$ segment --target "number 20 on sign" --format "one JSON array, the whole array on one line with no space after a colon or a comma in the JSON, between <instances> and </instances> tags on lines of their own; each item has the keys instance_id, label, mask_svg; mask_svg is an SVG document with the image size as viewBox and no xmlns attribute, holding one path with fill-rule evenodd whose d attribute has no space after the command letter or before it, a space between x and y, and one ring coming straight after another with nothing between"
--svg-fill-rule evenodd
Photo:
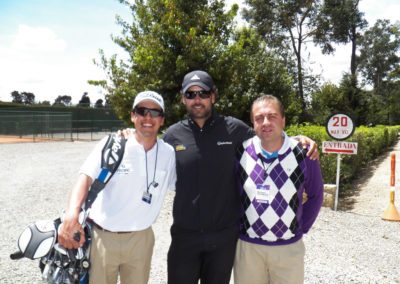
<instances>
[{"instance_id":1,"label":"number 20 on sign","mask_svg":"<svg viewBox=\"0 0 400 284\"><path fill-rule=\"evenodd\" d=\"M330 116L326 125L326 128L328 135L334 139L339 140L344 140L351 136L353 133L355 129L352 119L347 115L346 114L338 113L339 114L334 114Z\"/></svg>"}]
</instances>

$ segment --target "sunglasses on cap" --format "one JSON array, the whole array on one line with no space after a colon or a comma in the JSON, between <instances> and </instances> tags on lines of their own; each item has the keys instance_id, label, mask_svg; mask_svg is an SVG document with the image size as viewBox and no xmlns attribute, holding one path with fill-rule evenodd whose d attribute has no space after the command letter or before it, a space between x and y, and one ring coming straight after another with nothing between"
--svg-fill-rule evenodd
<instances>
[{"instance_id":1,"label":"sunglasses on cap","mask_svg":"<svg viewBox=\"0 0 400 284\"><path fill-rule=\"evenodd\" d=\"M194 99L197 95L202 99L207 99L211 97L211 91L201 90L199 91L187 91L184 93L184 97L187 99Z\"/></svg>"},{"instance_id":2,"label":"sunglasses on cap","mask_svg":"<svg viewBox=\"0 0 400 284\"><path fill-rule=\"evenodd\" d=\"M145 116L149 113L152 118L160 117L164 116L163 111L159 109L154 109L143 107L136 107L133 111L137 114L144 117Z\"/></svg>"}]
</instances>

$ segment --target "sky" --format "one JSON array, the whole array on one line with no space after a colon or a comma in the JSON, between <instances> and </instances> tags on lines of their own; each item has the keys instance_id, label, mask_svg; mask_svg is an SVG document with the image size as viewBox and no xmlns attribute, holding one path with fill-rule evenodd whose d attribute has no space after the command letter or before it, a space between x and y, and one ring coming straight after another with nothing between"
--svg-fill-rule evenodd
<instances>
[{"instance_id":1,"label":"sky","mask_svg":"<svg viewBox=\"0 0 400 284\"><path fill-rule=\"evenodd\" d=\"M126 55L121 50L112 40L110 35L119 35L121 30L120 26L116 24L116 15L120 15L123 19L131 20L129 9L115 0L67 0L0 0L0 101L11 101L11 91L35 93L36 102L48 100L52 103L58 96L67 95L71 96L73 104L77 104L84 92L88 92L92 104L98 99L104 99L103 89L88 84L87 80L100 80L105 79L105 72L93 63L94 59L99 59L99 49L103 49L107 57L117 53L121 59ZM338 83L343 73L349 71L350 61L350 45L338 46L334 56L323 56L318 49L310 44L304 54L310 53L311 66L315 74L321 73L323 80ZM399 19L400 1L396 0L361 0L359 8L363 11L371 27L377 19L389 19L393 23ZM227 6L237 2L242 8L242 0L227 0Z\"/></svg>"}]
</instances>

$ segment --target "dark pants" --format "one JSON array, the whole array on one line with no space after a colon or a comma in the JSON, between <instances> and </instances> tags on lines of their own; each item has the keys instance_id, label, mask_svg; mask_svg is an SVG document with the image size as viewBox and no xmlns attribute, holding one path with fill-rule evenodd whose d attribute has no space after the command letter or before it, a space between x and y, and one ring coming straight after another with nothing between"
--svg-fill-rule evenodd
<instances>
[{"instance_id":1,"label":"dark pants","mask_svg":"<svg viewBox=\"0 0 400 284\"><path fill-rule=\"evenodd\" d=\"M171 231L172 242L168 254L168 284L197 284L199 279L201 284L229 284L234 258L238 236L238 230L236 226L215 232L198 232L186 230L173 225Z\"/></svg>"}]
</instances>

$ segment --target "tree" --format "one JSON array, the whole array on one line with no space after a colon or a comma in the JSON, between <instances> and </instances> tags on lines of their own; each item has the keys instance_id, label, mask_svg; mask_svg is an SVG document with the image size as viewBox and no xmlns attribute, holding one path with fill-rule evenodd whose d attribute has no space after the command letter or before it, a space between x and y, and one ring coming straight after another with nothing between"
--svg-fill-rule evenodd
<instances>
[{"instance_id":1,"label":"tree","mask_svg":"<svg viewBox=\"0 0 400 284\"><path fill-rule=\"evenodd\" d=\"M23 98L23 100L25 105L30 105L34 104L35 100L35 95L33 93L27 92L22 92L21 95Z\"/></svg>"},{"instance_id":2,"label":"tree","mask_svg":"<svg viewBox=\"0 0 400 284\"><path fill-rule=\"evenodd\" d=\"M98 99L95 103L94 107L97 108L104 108L103 101L102 99Z\"/></svg>"},{"instance_id":3,"label":"tree","mask_svg":"<svg viewBox=\"0 0 400 284\"><path fill-rule=\"evenodd\" d=\"M349 104L347 98L343 92L341 92L341 89L334 84L330 83L326 83L316 92L312 94L312 114L314 122L321 125L325 124L327 119L332 113L337 112L343 112L348 113L349 109L348 110Z\"/></svg>"},{"instance_id":4,"label":"tree","mask_svg":"<svg viewBox=\"0 0 400 284\"><path fill-rule=\"evenodd\" d=\"M306 41L312 38L316 27L320 1L316 0L306 0L302 1L292 0L247 0L245 1L249 8L244 10L244 18L249 21L250 25L256 28L266 41L268 47L282 50L286 47L290 47L296 60L296 65L295 75L297 86L298 94L303 110L306 110L307 105L307 101L304 89L304 73L302 53L302 48Z\"/></svg>"},{"instance_id":5,"label":"tree","mask_svg":"<svg viewBox=\"0 0 400 284\"><path fill-rule=\"evenodd\" d=\"M342 112L346 113L352 117L355 125L362 125L368 123L369 101L367 93L359 88L354 87L354 77L348 73L343 75L339 87L331 83L326 83L317 91L312 94L311 111L314 123L324 125L329 115L335 112Z\"/></svg>"},{"instance_id":6,"label":"tree","mask_svg":"<svg viewBox=\"0 0 400 284\"><path fill-rule=\"evenodd\" d=\"M388 96L389 100L388 105L388 124L391 125L400 125L400 107L399 109L400 103L400 81L395 81L397 82L389 82L388 91Z\"/></svg>"},{"instance_id":7,"label":"tree","mask_svg":"<svg viewBox=\"0 0 400 284\"><path fill-rule=\"evenodd\" d=\"M21 104L30 105L34 104L35 99L35 95L33 93L27 92L23 92L19 93L18 91L13 91L12 93L11 91L12 102Z\"/></svg>"},{"instance_id":8,"label":"tree","mask_svg":"<svg viewBox=\"0 0 400 284\"><path fill-rule=\"evenodd\" d=\"M351 50L350 73L356 79L357 64L356 59L356 52L358 44L358 41L361 36L360 32L366 28L368 24L364 18L364 14L358 10L359 0L325 0L317 19L317 28L315 32L314 42L322 47L322 53L327 54L334 53L333 43L342 43L344 44L351 43ZM357 82L355 79L352 87L356 87Z\"/></svg>"},{"instance_id":9,"label":"tree","mask_svg":"<svg viewBox=\"0 0 400 284\"><path fill-rule=\"evenodd\" d=\"M389 20L378 20L375 25L366 31L362 39L361 44L359 60L360 69L366 83L372 84L376 93L383 93L385 83L391 80L399 78L400 58L398 54L397 54L400 49L400 22L392 25Z\"/></svg>"},{"instance_id":10,"label":"tree","mask_svg":"<svg viewBox=\"0 0 400 284\"><path fill-rule=\"evenodd\" d=\"M225 12L224 1L184 1L176 0L160 1L136 1L130 7L134 20L132 25L120 20L119 21L123 28L123 36L114 37L114 41L130 55L129 61L118 61L116 55L107 59L101 51L101 62L96 63L106 71L108 81L90 81L90 83L102 86L106 91L106 100L109 100L119 117L129 121L129 112L133 99L137 92L147 89L158 91L164 96L167 109L167 123L172 123L181 118L184 112L179 93L183 76L191 70L202 69L210 73L219 89L216 109L226 115L234 115L249 122L250 105L253 99L263 93L271 93L281 97L285 104L289 101L292 105L286 105L294 121L298 121L298 112L302 109L295 97L292 87L293 81L287 72L287 68L281 58L275 53L266 50L264 41L253 28L245 28L237 31L233 30L234 18L239 7L234 4L229 11Z\"/></svg>"},{"instance_id":11,"label":"tree","mask_svg":"<svg viewBox=\"0 0 400 284\"><path fill-rule=\"evenodd\" d=\"M340 83L340 89L342 94L346 97L348 106L348 112L352 117L354 121L355 125L364 125L368 123L367 120L369 109L367 94L366 92L357 86L356 79L352 74L344 74Z\"/></svg>"},{"instance_id":12,"label":"tree","mask_svg":"<svg viewBox=\"0 0 400 284\"><path fill-rule=\"evenodd\" d=\"M301 103L297 99L292 87L293 81L286 68L285 63L278 55L273 52L266 49L266 45L261 36L252 28L241 28L233 34L232 43L220 59L218 66L224 70L219 71L225 74L225 81L220 82L221 86L218 90L224 94L217 102L216 106L219 111L225 114L232 115L250 124L250 108L254 100L262 94L272 94L278 97L282 102L286 110L287 124L299 122L299 117L301 113Z\"/></svg>"},{"instance_id":13,"label":"tree","mask_svg":"<svg viewBox=\"0 0 400 284\"><path fill-rule=\"evenodd\" d=\"M109 58L105 57L104 52L100 52L101 60L97 64L106 71L107 81L89 81L105 88L109 100L119 117L129 121L129 112L133 99L138 92L148 89L154 90L163 94L168 110L168 121L173 121L182 115L183 110L180 106L179 97L180 83L185 73L195 69L205 69L214 77L217 84L225 79L224 69L218 66L218 62L229 44L230 35L232 34L233 20L237 12L238 6L234 4L228 12L224 12L224 1L212 0L190 1L172 0L162 1L150 0L146 1L136 0L132 5L127 1L120 0L120 2L128 6L132 13L133 19L132 23L125 22L119 17L118 22L122 27L122 36L112 38L130 57L126 62L119 61L115 55Z\"/></svg>"},{"instance_id":14,"label":"tree","mask_svg":"<svg viewBox=\"0 0 400 284\"><path fill-rule=\"evenodd\" d=\"M71 96L64 95L62 96L58 96L55 100L53 104L53 106L70 106L71 104L72 99Z\"/></svg>"},{"instance_id":15,"label":"tree","mask_svg":"<svg viewBox=\"0 0 400 284\"><path fill-rule=\"evenodd\" d=\"M400 49L400 23L390 24L390 20L378 20L374 25L366 31L362 39L361 44L359 60L359 66L364 79L364 82L373 86L373 91L370 93L371 97L369 103L370 113L377 116L368 118L375 123L393 124L396 120L398 104L396 104L399 100L398 83L400 76L400 59L398 52Z\"/></svg>"},{"instance_id":16,"label":"tree","mask_svg":"<svg viewBox=\"0 0 400 284\"><path fill-rule=\"evenodd\" d=\"M87 92L84 92L78 104L78 106L83 107L90 107L90 99Z\"/></svg>"},{"instance_id":17,"label":"tree","mask_svg":"<svg viewBox=\"0 0 400 284\"><path fill-rule=\"evenodd\" d=\"M39 103L40 105L51 106L51 105L50 101L45 100Z\"/></svg>"},{"instance_id":18,"label":"tree","mask_svg":"<svg viewBox=\"0 0 400 284\"><path fill-rule=\"evenodd\" d=\"M23 98L21 94L17 91L13 91L12 93L11 91L12 102L15 103L22 104L23 102Z\"/></svg>"}]
</instances>

